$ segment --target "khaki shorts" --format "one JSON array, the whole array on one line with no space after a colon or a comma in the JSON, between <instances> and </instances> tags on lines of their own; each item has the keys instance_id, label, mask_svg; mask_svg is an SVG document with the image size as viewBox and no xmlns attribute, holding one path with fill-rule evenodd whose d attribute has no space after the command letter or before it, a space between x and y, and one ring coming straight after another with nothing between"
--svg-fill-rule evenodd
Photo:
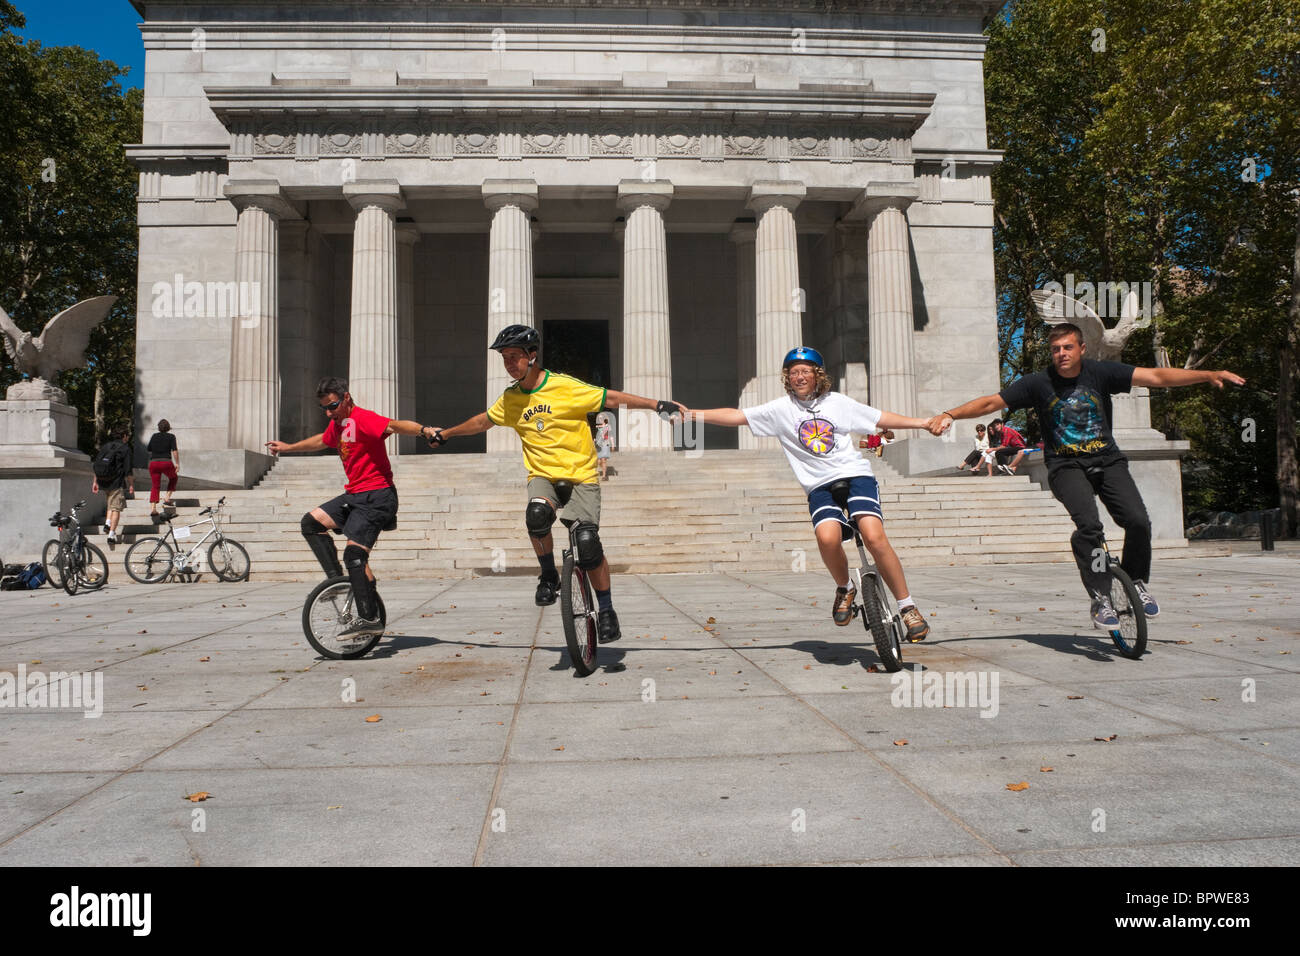
<instances>
[{"instance_id":1,"label":"khaki shorts","mask_svg":"<svg viewBox=\"0 0 1300 956\"><path fill-rule=\"evenodd\" d=\"M574 484L569 503L562 510L562 519L574 522L583 521L599 526L600 512L600 486L596 483ZM540 497L549 499L559 505L558 495L553 485L549 480L539 477L533 477L528 480L527 489L529 499Z\"/></svg>"},{"instance_id":2,"label":"khaki shorts","mask_svg":"<svg viewBox=\"0 0 1300 956\"><path fill-rule=\"evenodd\" d=\"M115 511L121 512L125 510L126 501L125 488L121 486L106 492L107 502L107 506L106 510L110 512Z\"/></svg>"}]
</instances>

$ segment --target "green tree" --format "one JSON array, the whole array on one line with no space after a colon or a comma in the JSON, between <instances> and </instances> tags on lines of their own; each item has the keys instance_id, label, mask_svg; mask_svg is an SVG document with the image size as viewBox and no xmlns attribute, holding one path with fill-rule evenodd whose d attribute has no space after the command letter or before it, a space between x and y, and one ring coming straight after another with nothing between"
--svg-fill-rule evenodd
<instances>
[{"instance_id":1,"label":"green tree","mask_svg":"<svg viewBox=\"0 0 1300 956\"><path fill-rule=\"evenodd\" d=\"M99 445L107 424L133 421L134 377L137 231L135 198L138 175L125 158L123 144L141 140L142 94L137 88L123 91L118 81L128 71L80 47L44 47L11 32L26 25L23 16L8 0L0 0L0 134L5 160L0 173L0 301L19 327L38 335L48 319L81 299L112 293L120 299L91 337L86 368L64 372L59 383L79 411L79 445L89 452ZM0 389L16 381L16 371L6 363L0 370Z\"/></svg>"},{"instance_id":2,"label":"green tree","mask_svg":"<svg viewBox=\"0 0 1300 956\"><path fill-rule=\"evenodd\" d=\"M998 214L995 232L1004 369L1010 377L1042 363L1042 330L1027 299L1029 291L1070 271L1094 281L1144 279L1152 283L1154 323L1131 339L1125 357L1139 364L1173 364L1191 368L1228 367L1248 378L1248 388L1228 394L1199 389L1159 391L1152 397L1157 426L1172 436L1191 439L1193 451L1185 466L1186 500L1191 508L1239 510L1282 505L1290 534L1296 532L1296 341L1300 304L1300 238L1295 196L1299 150L1295 103L1300 100L1300 0L1200 0L1176 5L1153 0L1018 0L990 25L987 67L990 140L1007 154L993 181Z\"/></svg>"}]
</instances>

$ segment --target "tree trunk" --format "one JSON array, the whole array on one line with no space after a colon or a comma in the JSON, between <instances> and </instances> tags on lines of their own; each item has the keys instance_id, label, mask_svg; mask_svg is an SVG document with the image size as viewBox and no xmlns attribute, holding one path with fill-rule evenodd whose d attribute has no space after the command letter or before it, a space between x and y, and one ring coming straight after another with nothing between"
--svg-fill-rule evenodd
<instances>
[{"instance_id":1,"label":"tree trunk","mask_svg":"<svg viewBox=\"0 0 1300 956\"><path fill-rule=\"evenodd\" d=\"M1300 201L1297 205L1297 226L1292 281L1292 292L1286 329L1279 351L1278 413L1277 424L1277 472L1282 520L1282 533L1287 537L1296 537L1300 521L1296 508L1300 497L1300 467L1297 460L1296 405L1298 388L1297 359L1300 355Z\"/></svg>"},{"instance_id":2,"label":"tree trunk","mask_svg":"<svg viewBox=\"0 0 1300 956\"><path fill-rule=\"evenodd\" d=\"M102 375L98 375L95 380L94 403L94 442L95 448L101 447L105 440L107 427L105 419L105 389Z\"/></svg>"}]
</instances>

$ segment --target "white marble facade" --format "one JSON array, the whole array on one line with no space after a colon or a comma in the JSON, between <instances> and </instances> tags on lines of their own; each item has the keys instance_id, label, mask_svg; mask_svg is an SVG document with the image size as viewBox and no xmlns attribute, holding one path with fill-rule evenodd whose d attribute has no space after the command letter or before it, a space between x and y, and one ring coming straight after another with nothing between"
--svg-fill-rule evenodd
<instances>
[{"instance_id":1,"label":"white marble facade","mask_svg":"<svg viewBox=\"0 0 1300 956\"><path fill-rule=\"evenodd\" d=\"M999 0L702 0L443 3L373 0L364 3L137 1L146 52L144 141L127 149L140 169L137 364L141 429L166 416L186 447L190 475L239 485L257 472L260 444L273 435L293 440L320 428L313 383L324 374L347 375L362 406L446 425L482 410L505 384L490 339L504 324L584 321L608 348L608 385L703 407L759 401L776 394L779 355L801 342L823 351L842 390L897 412L927 414L998 386L990 174L1001 155L986 148L982 27ZM951 464L951 447L918 440L893 452L898 466L917 474ZM707 444L736 447L735 430L709 430ZM667 454L672 438L649 430L646 446ZM480 439L463 447L492 452L509 446Z\"/></svg>"}]
</instances>

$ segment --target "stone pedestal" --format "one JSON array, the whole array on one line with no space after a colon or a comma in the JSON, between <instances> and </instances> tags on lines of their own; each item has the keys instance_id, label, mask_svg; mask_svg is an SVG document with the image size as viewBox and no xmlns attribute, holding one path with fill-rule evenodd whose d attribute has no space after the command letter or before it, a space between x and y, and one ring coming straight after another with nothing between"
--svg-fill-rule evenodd
<instances>
[{"instance_id":1,"label":"stone pedestal","mask_svg":"<svg viewBox=\"0 0 1300 956\"><path fill-rule=\"evenodd\" d=\"M56 511L66 511L83 498L89 503L78 518L88 525L105 514L105 496L90 493L94 479L89 457L77 449L77 409L52 401L4 401L0 402L0 497L7 505L0 509L0 560L11 563L39 560L44 543L57 533L46 520Z\"/></svg>"}]
</instances>

